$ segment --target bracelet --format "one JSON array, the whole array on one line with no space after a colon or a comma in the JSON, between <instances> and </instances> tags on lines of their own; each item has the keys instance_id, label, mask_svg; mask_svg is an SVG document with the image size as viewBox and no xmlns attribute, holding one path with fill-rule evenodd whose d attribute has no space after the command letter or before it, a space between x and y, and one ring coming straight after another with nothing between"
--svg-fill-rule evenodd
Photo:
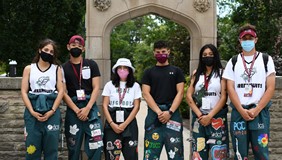
<instances>
[{"instance_id":1,"label":"bracelet","mask_svg":"<svg viewBox=\"0 0 282 160\"><path fill-rule=\"evenodd\" d=\"M54 112L56 112L56 110L52 108L50 109Z\"/></svg>"},{"instance_id":2,"label":"bracelet","mask_svg":"<svg viewBox=\"0 0 282 160\"><path fill-rule=\"evenodd\" d=\"M110 124L109 125L111 125L112 122L113 124L113 121L112 121L108 123Z\"/></svg>"},{"instance_id":3,"label":"bracelet","mask_svg":"<svg viewBox=\"0 0 282 160\"><path fill-rule=\"evenodd\" d=\"M169 113L171 116L174 112L170 110L169 109Z\"/></svg>"}]
</instances>

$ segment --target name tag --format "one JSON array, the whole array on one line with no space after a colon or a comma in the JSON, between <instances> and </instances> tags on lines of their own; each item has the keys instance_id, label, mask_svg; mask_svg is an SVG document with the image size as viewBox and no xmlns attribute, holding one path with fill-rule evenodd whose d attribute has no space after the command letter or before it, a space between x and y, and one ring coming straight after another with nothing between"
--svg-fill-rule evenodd
<instances>
[{"instance_id":1,"label":"name tag","mask_svg":"<svg viewBox=\"0 0 282 160\"><path fill-rule=\"evenodd\" d=\"M79 100L85 100L86 99L85 92L82 88L81 90L76 90L77 98Z\"/></svg>"},{"instance_id":2,"label":"name tag","mask_svg":"<svg viewBox=\"0 0 282 160\"><path fill-rule=\"evenodd\" d=\"M202 109L208 110L211 109L211 103L210 99L203 97L202 100Z\"/></svg>"},{"instance_id":3,"label":"name tag","mask_svg":"<svg viewBox=\"0 0 282 160\"><path fill-rule=\"evenodd\" d=\"M249 85L245 85L244 96L245 97L252 97L253 89L252 85L248 84Z\"/></svg>"},{"instance_id":4,"label":"name tag","mask_svg":"<svg viewBox=\"0 0 282 160\"><path fill-rule=\"evenodd\" d=\"M124 111L116 111L116 122L124 122Z\"/></svg>"}]
</instances>

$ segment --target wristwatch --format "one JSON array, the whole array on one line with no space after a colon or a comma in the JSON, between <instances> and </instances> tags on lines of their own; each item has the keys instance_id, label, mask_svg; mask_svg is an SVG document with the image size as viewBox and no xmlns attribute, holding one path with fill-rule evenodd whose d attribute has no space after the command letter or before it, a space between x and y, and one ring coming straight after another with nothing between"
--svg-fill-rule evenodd
<instances>
[{"instance_id":1,"label":"wristwatch","mask_svg":"<svg viewBox=\"0 0 282 160\"><path fill-rule=\"evenodd\" d=\"M170 110L169 109L169 113L171 116L174 112Z\"/></svg>"}]
</instances>

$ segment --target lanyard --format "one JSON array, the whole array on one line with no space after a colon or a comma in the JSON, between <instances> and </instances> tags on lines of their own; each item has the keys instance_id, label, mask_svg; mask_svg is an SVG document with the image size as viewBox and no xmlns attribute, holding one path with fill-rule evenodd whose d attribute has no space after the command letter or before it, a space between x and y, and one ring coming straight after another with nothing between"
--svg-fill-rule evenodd
<instances>
[{"instance_id":1,"label":"lanyard","mask_svg":"<svg viewBox=\"0 0 282 160\"><path fill-rule=\"evenodd\" d=\"M126 93L127 88L126 86L123 90L123 95L121 95L121 89L119 86L118 90L119 98L119 104L121 109L121 105Z\"/></svg>"},{"instance_id":2,"label":"lanyard","mask_svg":"<svg viewBox=\"0 0 282 160\"><path fill-rule=\"evenodd\" d=\"M244 55L242 55L242 59L245 70L246 74L247 72L248 78L248 82L250 82L252 71L256 56L257 55L255 51L255 53L253 57L251 65L249 69L247 68L245 60Z\"/></svg>"},{"instance_id":3,"label":"lanyard","mask_svg":"<svg viewBox=\"0 0 282 160\"><path fill-rule=\"evenodd\" d=\"M78 76L78 74L73 64L71 63L73 70L77 79L78 79L79 83L79 89L81 89L81 82L82 72L82 68L83 60L81 60L80 67L80 76Z\"/></svg>"},{"instance_id":4,"label":"lanyard","mask_svg":"<svg viewBox=\"0 0 282 160\"><path fill-rule=\"evenodd\" d=\"M206 92L208 89L209 81L210 81L209 77L206 76L206 74L204 74L204 84ZM211 77L212 72L210 75Z\"/></svg>"}]
</instances>

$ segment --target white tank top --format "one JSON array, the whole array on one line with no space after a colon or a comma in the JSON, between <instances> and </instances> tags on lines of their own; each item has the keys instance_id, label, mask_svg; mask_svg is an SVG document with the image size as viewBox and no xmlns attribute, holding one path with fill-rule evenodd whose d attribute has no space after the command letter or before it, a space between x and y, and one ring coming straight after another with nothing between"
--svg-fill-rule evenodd
<instances>
[{"instance_id":1,"label":"white tank top","mask_svg":"<svg viewBox=\"0 0 282 160\"><path fill-rule=\"evenodd\" d=\"M208 98L211 103L211 109L209 110L203 110L201 107L200 110L205 114L206 114L210 112L212 110L219 100L221 96L221 80L219 74L216 78L215 74L213 74L209 82L207 91L205 97L206 98ZM204 85L204 75L200 75L199 80L196 84L195 88L195 92L199 91Z\"/></svg>"},{"instance_id":2,"label":"white tank top","mask_svg":"<svg viewBox=\"0 0 282 160\"><path fill-rule=\"evenodd\" d=\"M55 91L56 89L57 65L51 64L50 68L49 68L45 71L40 71L36 63L32 63L31 66L29 81L30 83L30 87L31 91L28 93L39 94L49 94Z\"/></svg>"}]
</instances>

